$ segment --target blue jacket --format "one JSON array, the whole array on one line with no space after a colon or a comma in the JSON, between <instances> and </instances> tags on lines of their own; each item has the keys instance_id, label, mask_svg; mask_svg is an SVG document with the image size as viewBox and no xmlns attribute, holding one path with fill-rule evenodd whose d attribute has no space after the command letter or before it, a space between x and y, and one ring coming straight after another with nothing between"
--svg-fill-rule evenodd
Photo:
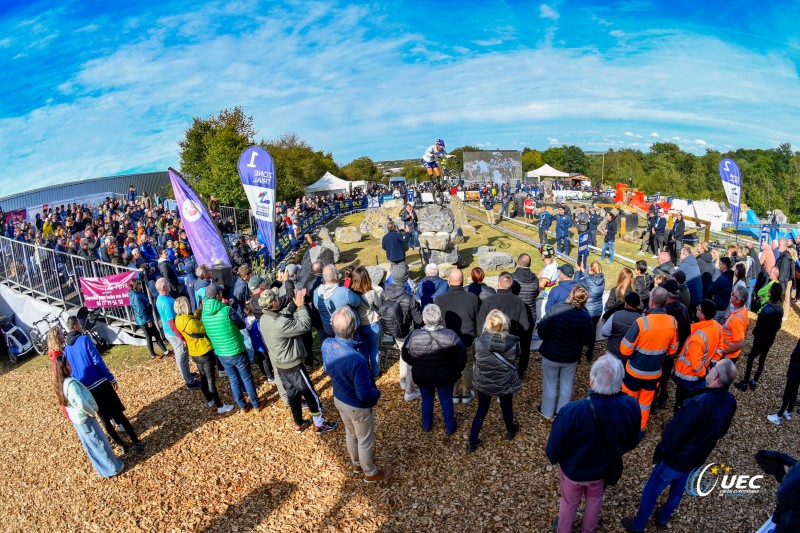
<instances>
[{"instance_id":1,"label":"blue jacket","mask_svg":"<svg viewBox=\"0 0 800 533\"><path fill-rule=\"evenodd\" d=\"M591 317L597 317L603 314L603 297L605 285L605 279L602 273L593 275L590 275L584 272L577 272L575 276L575 281L588 289L589 296L584 308L589 312ZM550 298L552 293L558 286L551 290Z\"/></svg>"},{"instance_id":2,"label":"blue jacket","mask_svg":"<svg viewBox=\"0 0 800 533\"><path fill-rule=\"evenodd\" d=\"M730 299L733 286L733 270L728 270L717 277L710 286L706 292L706 297L714 300L717 311L724 311L730 304Z\"/></svg>"},{"instance_id":3,"label":"blue jacket","mask_svg":"<svg viewBox=\"0 0 800 533\"><path fill-rule=\"evenodd\" d=\"M390 231L382 238L382 248L386 251L387 260L391 262L400 262L405 260L405 244L407 239L406 235L402 235L396 231Z\"/></svg>"},{"instance_id":4,"label":"blue jacket","mask_svg":"<svg viewBox=\"0 0 800 533\"><path fill-rule=\"evenodd\" d=\"M140 326L144 326L149 322L154 322L152 307L144 292L129 291L130 306L133 312L136 323Z\"/></svg>"},{"instance_id":5,"label":"blue jacket","mask_svg":"<svg viewBox=\"0 0 800 533\"><path fill-rule=\"evenodd\" d=\"M373 408L381 395L372 378L367 359L356 349L356 341L344 339L340 337L327 338L322 345L322 359L325 372L330 376L334 397L345 404L359 408Z\"/></svg>"},{"instance_id":6,"label":"blue jacket","mask_svg":"<svg viewBox=\"0 0 800 533\"><path fill-rule=\"evenodd\" d=\"M696 257L690 254L677 266L686 274L686 285L690 293L690 304L699 304L703 298L702 276Z\"/></svg>"},{"instance_id":7,"label":"blue jacket","mask_svg":"<svg viewBox=\"0 0 800 533\"><path fill-rule=\"evenodd\" d=\"M158 255L156 251L150 243L146 242L139 247L142 257L149 261L155 261L158 259Z\"/></svg>"},{"instance_id":8,"label":"blue jacket","mask_svg":"<svg viewBox=\"0 0 800 533\"><path fill-rule=\"evenodd\" d=\"M662 439L656 447L653 459L654 463L663 461L671 468L679 472L685 473L703 465L719 440L727 433L737 407L736 399L727 389L715 388L700 389L700 394L686 401L682 409L678 411L666 427L662 435Z\"/></svg>"},{"instance_id":9,"label":"blue jacket","mask_svg":"<svg viewBox=\"0 0 800 533\"><path fill-rule=\"evenodd\" d=\"M448 288L448 285L446 281L436 276L427 276L417 285L416 297L420 304L421 309L433 302L436 297L447 292Z\"/></svg>"},{"instance_id":10,"label":"blue jacket","mask_svg":"<svg viewBox=\"0 0 800 533\"><path fill-rule=\"evenodd\" d=\"M89 336L72 331L67 334L64 353L72 369L71 376L79 381L90 390L95 388L106 381L115 383L115 379L108 369Z\"/></svg>"},{"instance_id":11,"label":"blue jacket","mask_svg":"<svg viewBox=\"0 0 800 533\"><path fill-rule=\"evenodd\" d=\"M538 215L539 225L539 230L548 230L551 226L553 220L553 216L548 212L543 212Z\"/></svg>"},{"instance_id":12,"label":"blue jacket","mask_svg":"<svg viewBox=\"0 0 800 533\"><path fill-rule=\"evenodd\" d=\"M315 291L313 302L315 307L319 312L325 333L332 338L334 334L331 323L331 318L334 311L339 308L349 305L356 315L358 327L358 308L361 303L361 298L351 290L343 286L322 284Z\"/></svg>"},{"instance_id":13,"label":"blue jacket","mask_svg":"<svg viewBox=\"0 0 800 533\"><path fill-rule=\"evenodd\" d=\"M578 283L573 280L562 280L550 290L545 307L545 314L548 314L550 310L553 306L566 300L572 290Z\"/></svg>"},{"instance_id":14,"label":"blue jacket","mask_svg":"<svg viewBox=\"0 0 800 533\"><path fill-rule=\"evenodd\" d=\"M545 452L551 464L560 463L561 470L570 479L577 482L585 482L603 479L613 460L636 447L639 442L639 436L641 413L637 401L627 394L621 392L611 395L602 395L590 391L590 397L594 406L607 443L614 457L609 456L606 451L588 401L584 398L569 403L560 409L553 423Z\"/></svg>"},{"instance_id":15,"label":"blue jacket","mask_svg":"<svg viewBox=\"0 0 800 533\"><path fill-rule=\"evenodd\" d=\"M557 236L565 235L569 235L569 230L572 226L572 220L570 216L565 213L564 215L559 214L555 216L556 222L556 232Z\"/></svg>"}]
</instances>

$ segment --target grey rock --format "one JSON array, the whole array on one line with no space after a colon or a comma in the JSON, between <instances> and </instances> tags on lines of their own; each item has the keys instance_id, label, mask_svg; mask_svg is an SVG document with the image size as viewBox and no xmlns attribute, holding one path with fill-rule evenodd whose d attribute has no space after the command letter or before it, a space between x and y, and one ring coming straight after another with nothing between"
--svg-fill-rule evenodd
<instances>
[{"instance_id":1,"label":"grey rock","mask_svg":"<svg viewBox=\"0 0 800 533\"><path fill-rule=\"evenodd\" d=\"M454 246L451 250L447 251L431 250L429 251L423 248L422 253L423 260L425 264L431 263L440 264L459 264L460 258L457 250Z\"/></svg>"},{"instance_id":2,"label":"grey rock","mask_svg":"<svg viewBox=\"0 0 800 533\"><path fill-rule=\"evenodd\" d=\"M329 229L326 227L320 227L317 235L320 240L327 241L331 241L331 237Z\"/></svg>"},{"instance_id":3,"label":"grey rock","mask_svg":"<svg viewBox=\"0 0 800 533\"><path fill-rule=\"evenodd\" d=\"M337 257L334 253L334 250L325 246L319 245L309 250L309 257L310 263L318 261L322 262L323 265L336 264ZM326 243L331 241L322 241ZM302 274L302 267L301 272Z\"/></svg>"},{"instance_id":4,"label":"grey rock","mask_svg":"<svg viewBox=\"0 0 800 533\"><path fill-rule=\"evenodd\" d=\"M388 274L386 270L380 266L369 266L365 267L369 274L371 282L374 287L382 284Z\"/></svg>"},{"instance_id":5,"label":"grey rock","mask_svg":"<svg viewBox=\"0 0 800 533\"><path fill-rule=\"evenodd\" d=\"M355 243L361 241L361 235L360 231L353 226L345 226L343 227L336 228L335 233L335 238L336 242L343 243Z\"/></svg>"},{"instance_id":6,"label":"grey rock","mask_svg":"<svg viewBox=\"0 0 800 533\"><path fill-rule=\"evenodd\" d=\"M453 216L454 223L456 227L466 226L468 223L467 208L463 200L462 200L457 196L453 196L451 199L450 206Z\"/></svg>"},{"instance_id":7,"label":"grey rock","mask_svg":"<svg viewBox=\"0 0 800 533\"><path fill-rule=\"evenodd\" d=\"M436 205L431 205L418 210L419 228L419 232L445 232L449 233L453 230L455 226L453 218L453 213L450 209Z\"/></svg>"},{"instance_id":8,"label":"grey rock","mask_svg":"<svg viewBox=\"0 0 800 533\"><path fill-rule=\"evenodd\" d=\"M441 263L437 264L439 271L439 276L444 279L447 279L449 275L451 270L457 268L456 265L449 263Z\"/></svg>"},{"instance_id":9,"label":"grey rock","mask_svg":"<svg viewBox=\"0 0 800 533\"><path fill-rule=\"evenodd\" d=\"M472 236L477 234L477 229L473 226L467 224L459 227L461 231L463 236Z\"/></svg>"},{"instance_id":10,"label":"grey rock","mask_svg":"<svg viewBox=\"0 0 800 533\"><path fill-rule=\"evenodd\" d=\"M420 246L424 248L429 248L432 250L436 250L443 251L447 250L450 245L450 234L445 232L424 232L419 235Z\"/></svg>"},{"instance_id":11,"label":"grey rock","mask_svg":"<svg viewBox=\"0 0 800 533\"><path fill-rule=\"evenodd\" d=\"M464 242L464 235L463 231L461 227L456 227L450 235L450 242L455 244L459 244Z\"/></svg>"},{"instance_id":12,"label":"grey rock","mask_svg":"<svg viewBox=\"0 0 800 533\"><path fill-rule=\"evenodd\" d=\"M496 270L504 268L513 268L515 265L514 257L510 254L505 252L497 252L493 251L489 252L483 253L478 256L479 264L484 270Z\"/></svg>"},{"instance_id":13,"label":"grey rock","mask_svg":"<svg viewBox=\"0 0 800 533\"><path fill-rule=\"evenodd\" d=\"M492 252L496 251L496 248L492 246L479 246L476 251L475 254L476 256L485 253Z\"/></svg>"}]
</instances>

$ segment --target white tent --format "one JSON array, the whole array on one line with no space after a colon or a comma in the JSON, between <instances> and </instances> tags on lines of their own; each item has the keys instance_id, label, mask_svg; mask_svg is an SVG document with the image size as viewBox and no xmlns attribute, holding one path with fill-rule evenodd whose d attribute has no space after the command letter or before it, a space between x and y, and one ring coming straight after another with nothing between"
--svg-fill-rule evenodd
<instances>
[{"instance_id":1,"label":"white tent","mask_svg":"<svg viewBox=\"0 0 800 533\"><path fill-rule=\"evenodd\" d=\"M352 183L337 177L329 172L326 172L318 181L310 185L305 188L305 196L315 196L320 195L323 193L327 194L343 192L350 192Z\"/></svg>"},{"instance_id":2,"label":"white tent","mask_svg":"<svg viewBox=\"0 0 800 533\"><path fill-rule=\"evenodd\" d=\"M548 164L544 164L544 165L534 170L527 173L526 176L533 177L569 177L569 174L555 169Z\"/></svg>"}]
</instances>

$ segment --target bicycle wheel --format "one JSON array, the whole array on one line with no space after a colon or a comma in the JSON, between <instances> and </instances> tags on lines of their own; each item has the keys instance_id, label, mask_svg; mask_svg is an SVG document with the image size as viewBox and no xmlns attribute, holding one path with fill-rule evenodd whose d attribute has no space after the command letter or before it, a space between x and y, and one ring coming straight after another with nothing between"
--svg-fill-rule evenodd
<instances>
[{"instance_id":1,"label":"bicycle wheel","mask_svg":"<svg viewBox=\"0 0 800 533\"><path fill-rule=\"evenodd\" d=\"M442 178L442 185L448 190L453 187L457 187L459 182L459 172L455 169L448 169L443 172Z\"/></svg>"},{"instance_id":2,"label":"bicycle wheel","mask_svg":"<svg viewBox=\"0 0 800 533\"><path fill-rule=\"evenodd\" d=\"M12 353L12 349L10 345L6 348L8 349L8 353L9 359L12 364L16 364L18 361L18 357L16 354Z\"/></svg>"},{"instance_id":3,"label":"bicycle wheel","mask_svg":"<svg viewBox=\"0 0 800 533\"><path fill-rule=\"evenodd\" d=\"M46 338L37 330L33 329L29 331L30 339L34 349L38 355L44 355L47 345Z\"/></svg>"}]
</instances>

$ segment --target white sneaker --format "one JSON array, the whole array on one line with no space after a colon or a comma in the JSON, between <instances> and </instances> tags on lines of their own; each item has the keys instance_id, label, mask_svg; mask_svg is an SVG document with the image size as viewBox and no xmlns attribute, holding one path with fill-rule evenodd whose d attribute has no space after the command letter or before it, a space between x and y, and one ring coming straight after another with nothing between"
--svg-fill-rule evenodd
<instances>
[{"instance_id":1,"label":"white sneaker","mask_svg":"<svg viewBox=\"0 0 800 533\"><path fill-rule=\"evenodd\" d=\"M792 420L792 413L787 410L787 411L784 412L783 417L784 419L788 421Z\"/></svg>"},{"instance_id":2,"label":"white sneaker","mask_svg":"<svg viewBox=\"0 0 800 533\"><path fill-rule=\"evenodd\" d=\"M454 395L452 398L452 403L454 404L458 404L462 402L463 397L461 396Z\"/></svg>"},{"instance_id":3,"label":"white sneaker","mask_svg":"<svg viewBox=\"0 0 800 533\"><path fill-rule=\"evenodd\" d=\"M410 393L405 393L404 396L404 400L407 401L413 401L419 399L421 396L421 392L420 394L419 390L415 390Z\"/></svg>"},{"instance_id":4,"label":"white sneaker","mask_svg":"<svg viewBox=\"0 0 800 533\"><path fill-rule=\"evenodd\" d=\"M217 409L218 414L224 414L229 412L233 410L234 406L229 404L225 404Z\"/></svg>"},{"instance_id":5,"label":"white sneaker","mask_svg":"<svg viewBox=\"0 0 800 533\"><path fill-rule=\"evenodd\" d=\"M462 396L462 403L467 404L469 404L475 397L475 392L471 390L469 396Z\"/></svg>"},{"instance_id":6,"label":"white sneaker","mask_svg":"<svg viewBox=\"0 0 800 533\"><path fill-rule=\"evenodd\" d=\"M652 259L656 259L659 257L656 255L651 256Z\"/></svg>"},{"instance_id":7,"label":"white sneaker","mask_svg":"<svg viewBox=\"0 0 800 533\"><path fill-rule=\"evenodd\" d=\"M771 414L767 416L768 421L776 425L780 426L781 424L781 418L779 415L775 414Z\"/></svg>"},{"instance_id":8,"label":"white sneaker","mask_svg":"<svg viewBox=\"0 0 800 533\"><path fill-rule=\"evenodd\" d=\"M404 378L402 379L400 379L399 383L400 387L402 390L406 390L407 382L408 381Z\"/></svg>"},{"instance_id":9,"label":"white sneaker","mask_svg":"<svg viewBox=\"0 0 800 533\"><path fill-rule=\"evenodd\" d=\"M209 408L211 408L215 407L215 402L213 401L209 401L208 404L207 404Z\"/></svg>"}]
</instances>

